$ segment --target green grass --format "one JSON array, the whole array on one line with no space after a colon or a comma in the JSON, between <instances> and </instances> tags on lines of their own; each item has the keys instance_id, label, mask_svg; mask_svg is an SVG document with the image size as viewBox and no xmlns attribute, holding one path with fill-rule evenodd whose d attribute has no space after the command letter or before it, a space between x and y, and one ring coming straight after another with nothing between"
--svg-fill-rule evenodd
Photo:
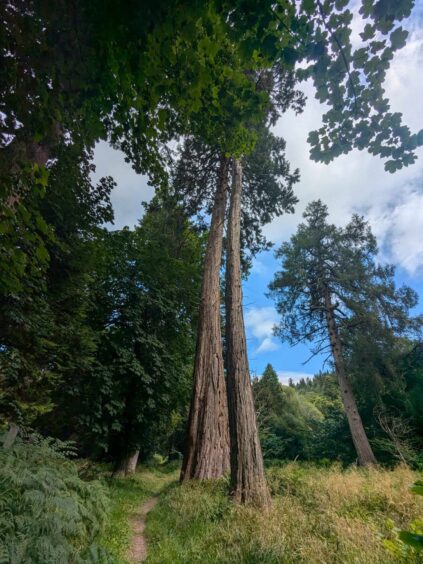
<instances>
[{"instance_id":1,"label":"green grass","mask_svg":"<svg viewBox=\"0 0 423 564\"><path fill-rule=\"evenodd\" d=\"M267 512L248 507L235 506L227 497L228 485L225 480L215 483L195 483L170 488L161 498L157 506L149 515L146 532L149 549L147 563L152 564L228 563L265 564L287 563L362 564L387 564L393 562L419 562L416 553L408 552L394 554L387 550L385 539L396 541L395 527L405 528L423 513L422 499L410 493L409 487L418 476L406 467L400 467L392 471L381 469L360 470L356 468L344 470L337 466L322 468L290 462L286 466L268 469L268 477L273 496L272 508Z\"/></svg>"},{"instance_id":2,"label":"green grass","mask_svg":"<svg viewBox=\"0 0 423 564\"><path fill-rule=\"evenodd\" d=\"M116 478L108 481L111 506L109 522L99 542L101 546L107 549L117 564L124 564L128 562L126 558L131 541L132 533L129 524L130 517L138 507L151 497L165 491L167 487L178 479L179 472L173 468L153 468L139 467L134 477Z\"/></svg>"}]
</instances>

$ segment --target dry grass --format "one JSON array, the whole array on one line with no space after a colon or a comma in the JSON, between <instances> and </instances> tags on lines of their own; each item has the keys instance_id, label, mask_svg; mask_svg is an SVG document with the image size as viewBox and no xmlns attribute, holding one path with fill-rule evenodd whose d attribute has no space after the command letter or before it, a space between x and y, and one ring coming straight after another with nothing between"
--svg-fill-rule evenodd
<instances>
[{"instance_id":1,"label":"dry grass","mask_svg":"<svg viewBox=\"0 0 423 564\"><path fill-rule=\"evenodd\" d=\"M393 471L379 469L361 470L354 468L344 471L335 466L326 469L292 463L280 468L271 468L267 474L274 498L272 509L266 512L235 506L226 499L227 485L224 481L219 483L193 484L173 489L164 496L150 516L146 527L150 550L148 562L166 564L199 562L208 563L325 563L363 563L382 564L401 561L386 550L382 539L392 536L392 527L407 528L408 524L423 513L422 500L408 491L417 476L406 467L399 467ZM402 561L417 562L415 555L409 555Z\"/></svg>"}]
</instances>

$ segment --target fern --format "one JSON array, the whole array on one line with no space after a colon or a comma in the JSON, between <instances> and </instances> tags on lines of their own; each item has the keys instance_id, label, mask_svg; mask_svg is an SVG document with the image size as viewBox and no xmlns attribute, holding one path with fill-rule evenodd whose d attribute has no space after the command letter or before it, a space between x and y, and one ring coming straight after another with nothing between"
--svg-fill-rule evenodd
<instances>
[{"instance_id":1,"label":"fern","mask_svg":"<svg viewBox=\"0 0 423 564\"><path fill-rule=\"evenodd\" d=\"M78 475L76 464L68 458L75 452L71 445L50 439L45 439L37 435L31 435L23 440L18 438L12 448L6 450L0 447L0 563L21 564L52 564L109 563L111 559L105 551L95 545L95 541L104 526L108 512L108 500L104 486L98 481L84 482Z\"/></svg>"}]
</instances>

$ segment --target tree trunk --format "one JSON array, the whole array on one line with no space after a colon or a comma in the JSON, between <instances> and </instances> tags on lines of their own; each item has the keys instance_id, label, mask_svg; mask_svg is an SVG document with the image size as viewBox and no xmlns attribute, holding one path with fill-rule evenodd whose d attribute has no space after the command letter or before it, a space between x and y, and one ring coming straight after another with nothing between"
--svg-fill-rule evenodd
<instances>
[{"instance_id":1,"label":"tree trunk","mask_svg":"<svg viewBox=\"0 0 423 564\"><path fill-rule=\"evenodd\" d=\"M242 179L242 166L239 160L234 158L232 187L227 238L226 289L226 331L227 353L227 378L231 456L231 479L233 500L243 503L253 503L260 506L268 506L271 500L265 477L262 453L258 434L246 346L246 340L242 304L241 264L240 247L240 226Z\"/></svg>"},{"instance_id":2,"label":"tree trunk","mask_svg":"<svg viewBox=\"0 0 423 564\"><path fill-rule=\"evenodd\" d=\"M325 300L325 310L331 348L335 363L335 367L341 393L341 395L354 445L358 456L358 461L361 466L365 466L377 464L377 461L370 446L356 403L350 384L348 380L342 355L342 348L339 336L330 295L326 289Z\"/></svg>"},{"instance_id":3,"label":"tree trunk","mask_svg":"<svg viewBox=\"0 0 423 564\"><path fill-rule=\"evenodd\" d=\"M12 447L17 437L19 431L19 427L15 424L11 423L8 431L5 436L3 444L4 449L10 448Z\"/></svg>"},{"instance_id":4,"label":"tree trunk","mask_svg":"<svg viewBox=\"0 0 423 564\"><path fill-rule=\"evenodd\" d=\"M113 476L123 477L129 475L134 474L136 469L140 450L137 450L124 457L119 463Z\"/></svg>"},{"instance_id":5,"label":"tree trunk","mask_svg":"<svg viewBox=\"0 0 423 564\"><path fill-rule=\"evenodd\" d=\"M194 382L187 436L187 441L181 473L181 481L192 479L215 479L224 475L229 469L229 438L227 400L222 347L220 305L220 273L222 250L222 243L228 187L228 158L221 157L219 178L211 220L210 230L205 257L201 295L196 353L194 368Z\"/></svg>"}]
</instances>

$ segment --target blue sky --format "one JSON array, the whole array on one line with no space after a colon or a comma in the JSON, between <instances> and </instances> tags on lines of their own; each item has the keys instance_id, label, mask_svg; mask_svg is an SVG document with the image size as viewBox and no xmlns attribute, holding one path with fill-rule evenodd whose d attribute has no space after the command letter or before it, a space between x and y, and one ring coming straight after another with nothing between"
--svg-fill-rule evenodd
<instances>
[{"instance_id":1,"label":"blue sky","mask_svg":"<svg viewBox=\"0 0 423 564\"><path fill-rule=\"evenodd\" d=\"M305 206L314 199L320 198L329 206L330 220L339 225L345 224L354 211L363 214L370 222L379 243L381 261L397 265L397 281L411 286L419 293L421 302L416 310L423 311L423 150L418 150L419 158L416 164L392 175L384 171L382 161L364 152L355 151L339 158L328 166L310 161L307 140L308 131L318 128L324 108L315 100L312 86L305 84L304 90L309 99L304 113L297 117L288 111L275 126L275 132L287 140L287 154L293 168L300 168L301 179L295 188L300 201L294 214L277 218L265 228L266 236L277 245L291 236L300 221ZM251 372L260 375L267 363L271 362L284 383L290 377L297 381L303 375L312 375L322 369L322 358L316 357L304 365L310 354L307 346L300 345L292 348L273 337L272 328L277 319L273 302L266 298L267 286L278 267L272 251L259 255L255 261L250 277L244 284L244 302L247 337ZM393 110L402 112L406 123L414 132L423 128L423 0L417 0L414 12L407 24L410 34L406 47L397 53L386 78L385 87ZM101 142L95 150L96 177L112 175L118 185L112 196L116 219L115 228L136 224L142 213L141 202L150 200L154 192L144 177L136 175L120 154ZM357 17L353 23L353 37L358 38L362 23Z\"/></svg>"}]
</instances>

